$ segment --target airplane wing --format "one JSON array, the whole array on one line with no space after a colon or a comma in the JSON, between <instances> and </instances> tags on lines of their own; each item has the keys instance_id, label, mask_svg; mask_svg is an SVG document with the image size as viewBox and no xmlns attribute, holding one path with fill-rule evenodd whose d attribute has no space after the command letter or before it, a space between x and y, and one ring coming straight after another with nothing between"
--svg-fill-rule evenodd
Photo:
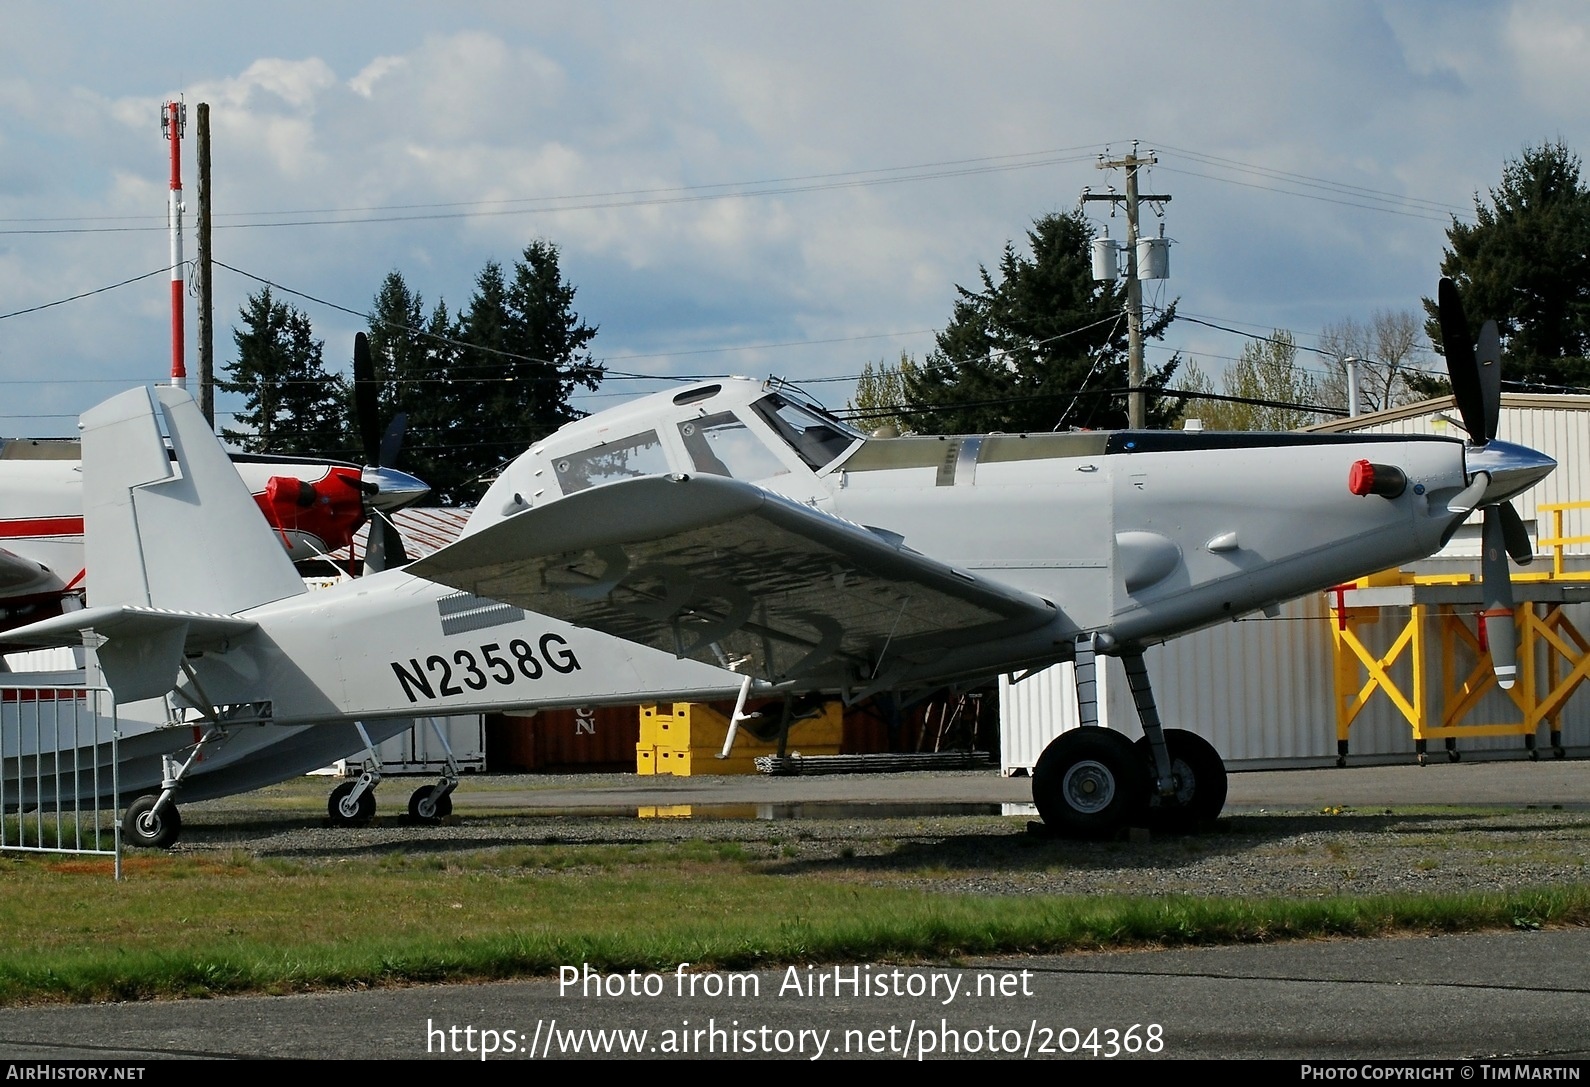
<instances>
[{"instance_id":1,"label":"airplane wing","mask_svg":"<svg viewBox=\"0 0 1590 1087\"><path fill-rule=\"evenodd\" d=\"M35 648L82 645L83 632L91 630L105 639L97 653L102 672L120 704L163 695L175 686L183 653L217 648L257 627L253 621L228 615L176 611L128 605L84 608L0 633L0 646Z\"/></svg>"},{"instance_id":2,"label":"airplane wing","mask_svg":"<svg viewBox=\"0 0 1590 1087\"><path fill-rule=\"evenodd\" d=\"M928 663L949 650L1034 629L1052 621L1058 612L1047 600L926 558L902 546L901 537L879 533L741 481L702 475L645 477L602 486L511 516L408 566L418 576L660 649L776 682L817 678L835 685L866 683L903 666Z\"/></svg>"}]
</instances>

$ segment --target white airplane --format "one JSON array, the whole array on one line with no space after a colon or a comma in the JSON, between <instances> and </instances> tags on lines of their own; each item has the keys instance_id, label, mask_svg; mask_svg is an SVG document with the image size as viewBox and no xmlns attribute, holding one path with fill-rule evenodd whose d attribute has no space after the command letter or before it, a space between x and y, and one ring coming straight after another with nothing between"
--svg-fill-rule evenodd
<instances>
[{"instance_id":1,"label":"white airplane","mask_svg":"<svg viewBox=\"0 0 1590 1087\"><path fill-rule=\"evenodd\" d=\"M96 581L94 607L11 631L11 644L62 644L90 631L104 639L98 658L119 702L170 695L211 724L301 726L514 708L828 692L854 699L879 690L918 691L1075 660L1084 722L1092 722L1094 655L1122 656L1146 737L1138 744L1099 726L1062 732L1044 752L1033 773L1034 803L1057 833L1098 837L1139 821L1185 827L1215 817L1225 801L1225 769L1216 751L1193 732L1161 728L1142 658L1145 646L1435 552L1474 509L1485 509L1492 652L1504 683L1514 654L1501 612L1511 612L1503 545L1523 561L1511 499L1553 470L1550 457L1494 439L1500 386L1470 354L1454 291L1443 285L1450 374L1470 439L1207 432L1058 433L868 439L781 386L736 379L696 384L578 420L530 448L492 485L459 541L408 566L307 595L266 527L245 516L250 501L188 397L172 388L130 391L83 416L88 562ZM132 808L133 839L160 843L175 787ZM185 549L232 555L223 568L193 570Z\"/></svg>"},{"instance_id":2,"label":"white airplane","mask_svg":"<svg viewBox=\"0 0 1590 1087\"><path fill-rule=\"evenodd\" d=\"M356 337L354 358L356 418L365 449L366 465L320 458L233 453L229 456L256 506L293 562L351 553L350 544L360 535L360 554L371 568L404 561L402 540L392 524L391 516L429 493L423 482L390 467L402 434L401 416L383 434L376 420L376 384L366 338ZM0 631L72 610L94 600L84 561L81 445L76 439L0 439ZM248 790L328 764L410 727L408 721L373 722L364 733L350 724L340 728L239 730L223 737L190 728L160 699L121 707L120 784L132 794L161 789L170 756L200 748L185 777L185 796L196 799ZM70 668L53 679L70 682ZM55 659L46 668L67 667Z\"/></svg>"},{"instance_id":3,"label":"white airplane","mask_svg":"<svg viewBox=\"0 0 1590 1087\"><path fill-rule=\"evenodd\" d=\"M0 630L75 610L95 598L84 560L82 468L78 441L0 441ZM368 517L375 516L383 531L373 532L376 550L401 553L401 538L390 528L389 515L427 493L423 484L399 471L310 458L231 454L237 473L291 561L301 561L345 548ZM357 728L349 724L339 729L238 731L208 745L190 767L185 795L194 800L256 788L326 765L368 746ZM160 789L167 776L166 759L194 746L203 733L179 725L162 698L121 708L120 784L131 793ZM410 727L405 721L372 723L366 733L373 744Z\"/></svg>"}]
</instances>

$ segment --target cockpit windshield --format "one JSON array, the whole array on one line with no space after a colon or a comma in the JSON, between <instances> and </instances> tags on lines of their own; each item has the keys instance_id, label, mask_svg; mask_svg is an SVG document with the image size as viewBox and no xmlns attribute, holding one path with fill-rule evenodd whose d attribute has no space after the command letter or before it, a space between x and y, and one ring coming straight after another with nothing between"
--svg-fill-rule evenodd
<instances>
[{"instance_id":1,"label":"cockpit windshield","mask_svg":"<svg viewBox=\"0 0 1590 1087\"><path fill-rule=\"evenodd\" d=\"M756 401L753 408L813 471L823 469L864 436L834 418L775 393Z\"/></svg>"}]
</instances>

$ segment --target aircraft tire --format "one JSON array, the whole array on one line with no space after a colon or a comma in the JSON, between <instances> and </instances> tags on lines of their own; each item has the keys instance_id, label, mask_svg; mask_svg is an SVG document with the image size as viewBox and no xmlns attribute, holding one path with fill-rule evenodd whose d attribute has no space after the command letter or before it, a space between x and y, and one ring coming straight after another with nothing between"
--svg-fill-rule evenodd
<instances>
[{"instance_id":1,"label":"aircraft tire","mask_svg":"<svg viewBox=\"0 0 1590 1087\"><path fill-rule=\"evenodd\" d=\"M374 818L376 807L376 800L373 790L366 790L358 799L355 806L351 809L344 803L356 786L358 782L350 781L338 785L330 795L328 802L328 813L332 827L358 827L367 826Z\"/></svg>"},{"instance_id":2,"label":"aircraft tire","mask_svg":"<svg viewBox=\"0 0 1590 1087\"><path fill-rule=\"evenodd\" d=\"M429 802L434 786L427 785L415 790L409 799L408 811L411 821L423 823L436 823L452 814L451 794L447 794L433 804Z\"/></svg>"},{"instance_id":3,"label":"aircraft tire","mask_svg":"<svg viewBox=\"0 0 1590 1087\"><path fill-rule=\"evenodd\" d=\"M1149 785L1132 742L1121 734L1102 727L1083 727L1065 731L1048 745L1035 766L1032 779L1033 801L1049 830L1064 837L1086 839L1110 838L1144 813Z\"/></svg>"},{"instance_id":4,"label":"aircraft tire","mask_svg":"<svg viewBox=\"0 0 1590 1087\"><path fill-rule=\"evenodd\" d=\"M174 803L168 803L162 811L154 811L159 794L146 794L135 798L128 806L123 817L123 839L128 844L144 848L161 849L168 848L176 843L179 838L182 824L179 811Z\"/></svg>"},{"instance_id":5,"label":"aircraft tire","mask_svg":"<svg viewBox=\"0 0 1590 1087\"><path fill-rule=\"evenodd\" d=\"M1214 747L1196 733L1179 729L1165 729L1164 734L1177 787L1176 794L1170 798L1157 797L1151 785L1147 801L1149 824L1152 829L1177 833L1189 833L1217 819L1225 803L1228 787L1227 773L1223 761ZM1154 777L1153 756L1146 737L1138 740L1135 746L1152 784Z\"/></svg>"}]
</instances>

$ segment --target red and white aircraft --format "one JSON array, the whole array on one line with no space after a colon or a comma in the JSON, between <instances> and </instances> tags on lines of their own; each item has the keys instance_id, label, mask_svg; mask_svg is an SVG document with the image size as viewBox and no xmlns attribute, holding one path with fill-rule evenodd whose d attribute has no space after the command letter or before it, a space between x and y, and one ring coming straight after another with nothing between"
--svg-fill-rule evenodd
<instances>
[{"instance_id":1,"label":"red and white aircraft","mask_svg":"<svg viewBox=\"0 0 1590 1087\"><path fill-rule=\"evenodd\" d=\"M0 440L0 630L61 614L80 605L85 586L80 446L76 440ZM259 508L295 562L309 560L349 547L357 531L373 516L384 516L423 497L429 489L416 478L391 468L309 458L236 453L231 458Z\"/></svg>"}]
</instances>

